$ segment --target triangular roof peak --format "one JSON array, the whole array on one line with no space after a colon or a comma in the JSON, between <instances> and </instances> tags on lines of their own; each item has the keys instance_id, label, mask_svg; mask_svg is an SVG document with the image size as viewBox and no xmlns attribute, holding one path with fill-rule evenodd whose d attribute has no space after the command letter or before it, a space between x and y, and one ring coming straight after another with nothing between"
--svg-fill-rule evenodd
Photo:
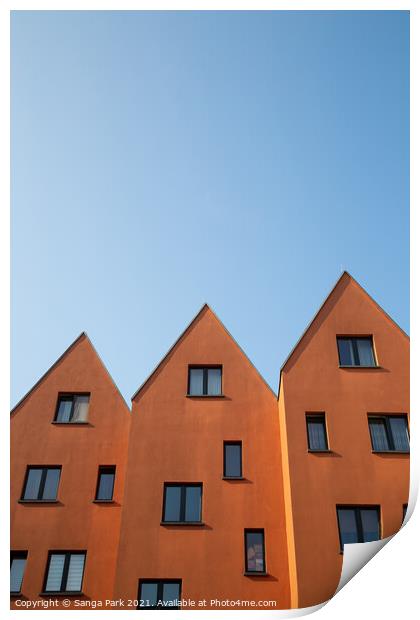
<instances>
[{"instance_id":1,"label":"triangular roof peak","mask_svg":"<svg viewBox=\"0 0 420 620\"><path fill-rule=\"evenodd\" d=\"M84 330L67 348L29 390L17 403L11 410L11 415L15 413L31 394L49 375L58 365L74 348L77 344L86 339L98 359L115 387L129 412L130 410L118 387L109 372L101 357L94 346L87 333Z\"/></svg>"},{"instance_id":2,"label":"triangular roof peak","mask_svg":"<svg viewBox=\"0 0 420 620\"><path fill-rule=\"evenodd\" d=\"M229 331L225 326L211 306L207 303L204 303L200 309L167 352L134 394L131 400L135 400L141 392L164 364L166 360L178 346L182 340L193 327L202 317L206 311L212 315L240 351L252 368L257 374L271 392L276 396L272 389L261 374Z\"/></svg>"},{"instance_id":3,"label":"triangular roof peak","mask_svg":"<svg viewBox=\"0 0 420 620\"><path fill-rule=\"evenodd\" d=\"M337 290L345 281L352 282L361 290L363 294L367 296L384 316L407 338L410 338L407 334L363 287L347 270L343 270L343 271L338 279L316 313L307 326L299 339L291 351L282 365L280 371L279 391L280 393L281 377L282 373L287 364L314 323L322 311L325 306Z\"/></svg>"}]
</instances>

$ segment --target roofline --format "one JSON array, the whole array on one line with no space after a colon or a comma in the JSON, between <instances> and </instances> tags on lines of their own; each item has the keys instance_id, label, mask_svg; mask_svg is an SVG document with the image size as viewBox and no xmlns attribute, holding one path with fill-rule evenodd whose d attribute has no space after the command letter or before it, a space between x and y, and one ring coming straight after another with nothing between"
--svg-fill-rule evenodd
<instances>
[{"instance_id":1,"label":"roofline","mask_svg":"<svg viewBox=\"0 0 420 620\"><path fill-rule=\"evenodd\" d=\"M131 412L129 407L126 401L112 377L103 361L86 332L82 331L78 337L72 342L47 370L14 406L11 410L10 415L13 415L15 412L29 396L42 382L49 374L63 359L77 343L83 339L81 338L86 338L108 375L121 397L128 411Z\"/></svg>"},{"instance_id":2,"label":"roofline","mask_svg":"<svg viewBox=\"0 0 420 620\"><path fill-rule=\"evenodd\" d=\"M365 289L347 270L343 270L341 274L315 314L308 324L298 340L283 363L280 369L278 394L277 399L280 395L282 373L286 365L310 328L335 290L342 279L346 276L355 282L359 287L378 308L402 333L405 337L409 339L408 335L396 322Z\"/></svg>"},{"instance_id":3,"label":"roofline","mask_svg":"<svg viewBox=\"0 0 420 620\"><path fill-rule=\"evenodd\" d=\"M270 386L232 335L209 304L205 303L203 305L187 326L155 367L133 395L131 399L132 401L136 399L139 394L146 385L152 378L162 365L166 359L176 347L194 323L206 309L210 310L216 319L224 330L232 340L244 356L248 362L276 398L274 390Z\"/></svg>"}]
</instances>

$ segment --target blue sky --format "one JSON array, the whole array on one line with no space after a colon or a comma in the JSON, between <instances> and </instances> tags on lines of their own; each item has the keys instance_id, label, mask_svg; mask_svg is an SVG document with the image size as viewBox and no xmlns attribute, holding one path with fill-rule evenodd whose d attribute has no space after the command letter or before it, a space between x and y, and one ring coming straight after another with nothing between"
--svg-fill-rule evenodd
<instances>
[{"instance_id":1,"label":"blue sky","mask_svg":"<svg viewBox=\"0 0 420 620\"><path fill-rule=\"evenodd\" d=\"M12 404L16 403L82 330L86 330L127 401L205 302L210 304L271 386L277 390L279 368L341 272L346 268L407 332L409 324L409 13L401 11L371 12L16 12L11 15L12 161Z\"/></svg>"}]
</instances>

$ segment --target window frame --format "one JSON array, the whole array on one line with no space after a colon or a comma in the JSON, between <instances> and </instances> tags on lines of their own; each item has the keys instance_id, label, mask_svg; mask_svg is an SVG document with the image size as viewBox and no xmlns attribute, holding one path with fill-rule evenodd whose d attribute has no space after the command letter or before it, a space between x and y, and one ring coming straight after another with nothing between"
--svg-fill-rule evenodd
<instances>
[{"instance_id":1,"label":"window frame","mask_svg":"<svg viewBox=\"0 0 420 620\"><path fill-rule=\"evenodd\" d=\"M79 596L83 594L83 581L86 568L87 550L57 550L49 550L47 560L43 584L43 588L42 595L52 595L50 596L64 595L68 596L75 595ZM83 570L81 578L81 590L77 591L73 590L66 590L62 587L67 583L70 561L72 555L84 555L84 559ZM51 557L54 555L65 555L63 570L61 577L61 586L60 590L54 591L50 590L46 590L48 580Z\"/></svg>"},{"instance_id":2,"label":"window frame","mask_svg":"<svg viewBox=\"0 0 420 620\"><path fill-rule=\"evenodd\" d=\"M308 452L315 453L331 452L330 448L326 422L326 417L325 412L306 412L305 414L306 428ZM326 447L327 448L312 448L310 444L309 423L312 420L320 420L323 425Z\"/></svg>"},{"instance_id":3,"label":"window frame","mask_svg":"<svg viewBox=\"0 0 420 620\"><path fill-rule=\"evenodd\" d=\"M244 575L251 576L267 576L266 550L265 532L264 528L244 528L244 552L245 566ZM262 533L263 563L263 570L261 571L250 570L248 567L248 557L247 534L250 533Z\"/></svg>"},{"instance_id":4,"label":"window frame","mask_svg":"<svg viewBox=\"0 0 420 620\"><path fill-rule=\"evenodd\" d=\"M71 425L75 426L80 425L85 425L89 424L89 420L83 421L71 422L74 415L75 401L75 397L84 396L89 397L89 406L90 404L91 392L59 392L58 394L56 406L55 413L52 424L61 425ZM72 404L69 421L61 421L57 419L61 401L64 400L71 400Z\"/></svg>"},{"instance_id":5,"label":"window frame","mask_svg":"<svg viewBox=\"0 0 420 620\"><path fill-rule=\"evenodd\" d=\"M163 611L180 609L180 606L169 606L167 607L162 605L160 606L140 606L140 600L146 600L141 598L141 590L142 584L146 583L153 584L157 583L157 602L164 600L158 596L160 594L162 598L163 592L163 588L165 584L174 584L174 583L179 585L179 602L182 598L182 579L175 579L171 578L166 579L148 578L140 578L138 584L138 588L137 609L146 610L161 610Z\"/></svg>"},{"instance_id":6,"label":"window frame","mask_svg":"<svg viewBox=\"0 0 420 620\"><path fill-rule=\"evenodd\" d=\"M367 509L376 511L378 519L378 525L379 537L378 541L382 539L382 530L381 509L381 505L358 505L352 504L348 505L342 504L336 504L336 511L337 525L339 536L340 554L344 553L344 546L342 542L340 524L338 513L339 509L350 510L355 511L356 528L358 539L357 543L345 543L348 544L357 544L365 542L363 539L363 527L361 517L361 510L365 510Z\"/></svg>"},{"instance_id":7,"label":"window frame","mask_svg":"<svg viewBox=\"0 0 420 620\"><path fill-rule=\"evenodd\" d=\"M222 478L225 480L239 480L243 479L243 470L242 441L240 440L223 440L223 474ZM240 474L237 476L228 475L226 472L226 446L240 446Z\"/></svg>"},{"instance_id":8,"label":"window frame","mask_svg":"<svg viewBox=\"0 0 420 620\"><path fill-rule=\"evenodd\" d=\"M171 482L164 482L163 503L162 512L161 525L203 525L202 517L203 515L203 482L197 483L189 482L185 483ZM166 492L168 487L180 487L181 491L179 511L180 519L183 515L184 520L173 521L165 520ZM186 511L186 491L187 487L198 487L201 489L200 504L200 521L185 521Z\"/></svg>"},{"instance_id":9,"label":"window frame","mask_svg":"<svg viewBox=\"0 0 420 620\"><path fill-rule=\"evenodd\" d=\"M28 551L22 550L10 550L10 577L11 575L11 571L14 560L19 559L25 559L25 564L22 576L21 584L19 590L10 590L10 596L21 596L22 591L22 587L25 574L28 556Z\"/></svg>"},{"instance_id":10,"label":"window frame","mask_svg":"<svg viewBox=\"0 0 420 620\"><path fill-rule=\"evenodd\" d=\"M58 491L61 479L62 469L62 465L27 465L20 499L19 502L22 503L58 503ZM55 499L43 499L40 495L44 493L46 480L48 470L59 470L60 472L57 487L57 491ZM28 480L30 470L42 470L41 478L38 490L38 498L34 498L30 499L24 497Z\"/></svg>"},{"instance_id":11,"label":"window frame","mask_svg":"<svg viewBox=\"0 0 420 620\"><path fill-rule=\"evenodd\" d=\"M196 398L220 398L224 396L223 391L223 364L209 364L205 365L195 364L189 364L188 367L187 393L187 397ZM196 370L203 370L203 394L191 394L190 391L191 375L190 371L195 369ZM208 369L220 369L220 394L208 394Z\"/></svg>"},{"instance_id":12,"label":"window frame","mask_svg":"<svg viewBox=\"0 0 420 620\"><path fill-rule=\"evenodd\" d=\"M98 469L97 480L96 488L95 493L94 503L113 503L114 501L115 482L116 476L116 465L99 465ZM111 473L113 474L113 478L111 498L109 499L104 499L98 498L98 494L100 487L100 479L102 474L109 474Z\"/></svg>"},{"instance_id":13,"label":"window frame","mask_svg":"<svg viewBox=\"0 0 420 620\"><path fill-rule=\"evenodd\" d=\"M367 335L346 335L336 334L336 341L339 364L339 368L353 368L372 369L379 368L374 342L373 334ZM357 340L369 340L371 344L372 355L374 363L373 365L349 364L342 364L340 357L339 340L348 340L351 342L351 346L354 360L358 360L360 362L359 354L356 343Z\"/></svg>"},{"instance_id":14,"label":"window frame","mask_svg":"<svg viewBox=\"0 0 420 620\"><path fill-rule=\"evenodd\" d=\"M410 439L408 419L408 414L400 414L368 413L368 424L369 434L371 441L372 452L382 454L394 453L397 454L410 454ZM407 450L396 450L390 422L390 418L401 418L405 420L409 446ZM385 432L389 448L388 450L378 450L374 448L373 439L369 421L379 420L385 423L384 424Z\"/></svg>"}]
</instances>

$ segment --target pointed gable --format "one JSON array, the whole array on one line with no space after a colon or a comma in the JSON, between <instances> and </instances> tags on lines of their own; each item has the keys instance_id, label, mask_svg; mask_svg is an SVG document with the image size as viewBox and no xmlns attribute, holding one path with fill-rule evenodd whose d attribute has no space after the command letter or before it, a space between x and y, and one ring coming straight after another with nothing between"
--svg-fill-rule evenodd
<instances>
[{"instance_id":1,"label":"pointed gable","mask_svg":"<svg viewBox=\"0 0 420 620\"><path fill-rule=\"evenodd\" d=\"M152 372L132 397L132 401L137 401L141 394L162 374L169 363L173 360L178 364L182 364L184 371L188 365L202 365L222 364L224 359L234 359L239 364L238 369L233 369L236 375L242 366L246 374L250 373L255 381L264 385L264 389L267 389L274 395L272 390L227 329L208 304L204 304L196 315Z\"/></svg>"},{"instance_id":2,"label":"pointed gable","mask_svg":"<svg viewBox=\"0 0 420 620\"><path fill-rule=\"evenodd\" d=\"M386 331L394 332L396 336L408 342L409 338L402 329L348 272L344 271L295 346L281 367L280 378L283 372L290 370L322 328L323 324L328 321L337 335L370 335L375 327L381 324Z\"/></svg>"}]
</instances>

